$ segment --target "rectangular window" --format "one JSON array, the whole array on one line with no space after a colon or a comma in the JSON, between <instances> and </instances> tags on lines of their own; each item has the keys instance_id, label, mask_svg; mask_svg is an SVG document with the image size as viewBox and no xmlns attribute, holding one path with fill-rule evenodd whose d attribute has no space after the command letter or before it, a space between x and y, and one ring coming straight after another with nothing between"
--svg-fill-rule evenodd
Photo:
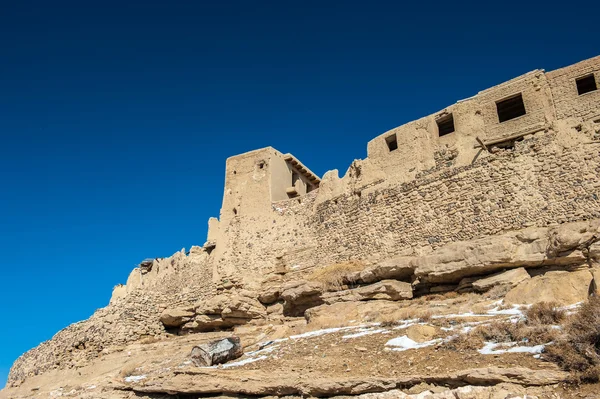
<instances>
[{"instance_id":1,"label":"rectangular window","mask_svg":"<svg viewBox=\"0 0 600 399\"><path fill-rule=\"evenodd\" d=\"M497 112L500 123L519 117L526 114L525 106L523 101L522 94L520 93L500 101L496 102Z\"/></svg>"},{"instance_id":2,"label":"rectangular window","mask_svg":"<svg viewBox=\"0 0 600 399\"><path fill-rule=\"evenodd\" d=\"M592 74L576 79L576 84L579 96L580 95L597 90L597 87L595 79L594 74Z\"/></svg>"},{"instance_id":3,"label":"rectangular window","mask_svg":"<svg viewBox=\"0 0 600 399\"><path fill-rule=\"evenodd\" d=\"M436 121L438 128L439 137L441 137L448 134L453 133L455 130L454 122L452 113L449 113L451 114L442 117L436 120Z\"/></svg>"},{"instance_id":4,"label":"rectangular window","mask_svg":"<svg viewBox=\"0 0 600 399\"><path fill-rule=\"evenodd\" d=\"M396 150L398 147L396 134L389 136L385 139L386 141L386 143L390 152Z\"/></svg>"}]
</instances>

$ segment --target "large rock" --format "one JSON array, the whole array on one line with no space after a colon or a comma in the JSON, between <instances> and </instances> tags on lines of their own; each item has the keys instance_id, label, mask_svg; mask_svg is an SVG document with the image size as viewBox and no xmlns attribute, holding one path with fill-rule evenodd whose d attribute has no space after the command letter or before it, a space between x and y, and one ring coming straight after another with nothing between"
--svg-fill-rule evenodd
<instances>
[{"instance_id":1,"label":"large rock","mask_svg":"<svg viewBox=\"0 0 600 399\"><path fill-rule=\"evenodd\" d=\"M318 306L324 303L321 297L323 290L323 286L315 282L301 281L297 281L286 284L282 288L281 297L284 301L284 314L288 316L302 316L306 310L312 307Z\"/></svg>"},{"instance_id":2,"label":"large rock","mask_svg":"<svg viewBox=\"0 0 600 399\"><path fill-rule=\"evenodd\" d=\"M195 316L195 312L188 308L167 308L161 313L160 317L160 321L167 327L179 327L183 325L189 321Z\"/></svg>"},{"instance_id":3,"label":"large rock","mask_svg":"<svg viewBox=\"0 0 600 399\"><path fill-rule=\"evenodd\" d=\"M193 363L198 367L205 366L210 366L227 362L228 361L236 359L243 355L243 349L240 343L240 337L232 337L224 339L212 341L208 343L199 345L194 347L191 352L190 357Z\"/></svg>"},{"instance_id":4,"label":"large rock","mask_svg":"<svg viewBox=\"0 0 600 399\"><path fill-rule=\"evenodd\" d=\"M432 340L438 335L439 331L433 326L421 324L415 324L406 328L405 332L407 337L416 342L420 343Z\"/></svg>"},{"instance_id":5,"label":"large rock","mask_svg":"<svg viewBox=\"0 0 600 399\"><path fill-rule=\"evenodd\" d=\"M389 300L394 301L406 299L410 299L413 297L412 284L395 280L384 280L373 284L362 287L330 293L324 293L322 296L323 302L330 304L338 302L346 301L381 300Z\"/></svg>"},{"instance_id":6,"label":"large rock","mask_svg":"<svg viewBox=\"0 0 600 399\"><path fill-rule=\"evenodd\" d=\"M577 272L557 271L550 272L524 281L508 292L504 300L507 304L532 304L538 302L556 302L562 305L569 305L584 301L586 300L590 291L592 280L592 274L587 270L575 271Z\"/></svg>"},{"instance_id":7,"label":"large rock","mask_svg":"<svg viewBox=\"0 0 600 399\"><path fill-rule=\"evenodd\" d=\"M218 295L205 302L197 304L194 318L182 326L182 330L189 331L212 331L217 329L228 328L238 325L244 324L254 319L266 319L266 309L250 292L243 291Z\"/></svg>"},{"instance_id":8,"label":"large rock","mask_svg":"<svg viewBox=\"0 0 600 399\"><path fill-rule=\"evenodd\" d=\"M411 263L411 257L396 257L382 261L361 271L351 273L345 278L350 283L355 282L368 284L382 280L390 279L401 280L407 279L411 277L414 271L414 267Z\"/></svg>"},{"instance_id":9,"label":"large rock","mask_svg":"<svg viewBox=\"0 0 600 399\"><path fill-rule=\"evenodd\" d=\"M499 285L511 287L511 288L517 285L523 281L531 278L530 276L524 268L518 268L495 274L485 278L479 279L473 282L472 285L475 291L479 292L483 292L487 291L495 286L499 286Z\"/></svg>"},{"instance_id":10,"label":"large rock","mask_svg":"<svg viewBox=\"0 0 600 399\"><path fill-rule=\"evenodd\" d=\"M588 263L588 254L596 253L594 244L599 236L600 221L596 221L564 224L554 228L530 228L497 236L487 237L471 241L451 243L435 251L429 255L418 257L414 257L409 261L414 267L416 277L425 282L434 283L456 283L466 277L490 273L506 268L582 265Z\"/></svg>"}]
</instances>

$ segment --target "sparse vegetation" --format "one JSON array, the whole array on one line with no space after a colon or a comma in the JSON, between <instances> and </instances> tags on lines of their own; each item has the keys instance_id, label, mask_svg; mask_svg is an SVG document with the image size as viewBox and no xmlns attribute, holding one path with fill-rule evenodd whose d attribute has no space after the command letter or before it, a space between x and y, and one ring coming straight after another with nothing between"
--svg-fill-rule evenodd
<instances>
[{"instance_id":1,"label":"sparse vegetation","mask_svg":"<svg viewBox=\"0 0 600 399\"><path fill-rule=\"evenodd\" d=\"M548 302L541 302L534 304L525 311L526 321L527 325L554 325L559 324L564 321L566 317L566 313L564 310L560 309L558 303Z\"/></svg>"},{"instance_id":2,"label":"sparse vegetation","mask_svg":"<svg viewBox=\"0 0 600 399\"><path fill-rule=\"evenodd\" d=\"M420 322L428 322L432 319L432 314L431 310L427 309L413 308L403 308L391 314L384 315L378 318L380 322L382 327L391 327L396 326L402 324L406 320L417 320Z\"/></svg>"},{"instance_id":3,"label":"sparse vegetation","mask_svg":"<svg viewBox=\"0 0 600 399\"><path fill-rule=\"evenodd\" d=\"M339 291L344 289L351 288L348 285L352 283L349 278L349 274L363 270L365 266L364 262L355 260L350 260L352 261L343 262L330 265L313 271L307 278L308 280L317 282L323 285L324 290L329 291Z\"/></svg>"},{"instance_id":4,"label":"sparse vegetation","mask_svg":"<svg viewBox=\"0 0 600 399\"><path fill-rule=\"evenodd\" d=\"M546 356L565 370L572 372L574 380L585 382L600 382L600 297L591 297L566 324L564 331L564 335L553 346L548 346Z\"/></svg>"}]
</instances>

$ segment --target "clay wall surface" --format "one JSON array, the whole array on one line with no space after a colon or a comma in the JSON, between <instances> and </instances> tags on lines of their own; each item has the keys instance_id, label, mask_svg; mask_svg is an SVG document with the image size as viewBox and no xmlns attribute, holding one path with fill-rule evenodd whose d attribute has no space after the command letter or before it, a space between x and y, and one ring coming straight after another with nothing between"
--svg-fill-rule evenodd
<instances>
[{"instance_id":1,"label":"clay wall surface","mask_svg":"<svg viewBox=\"0 0 600 399\"><path fill-rule=\"evenodd\" d=\"M247 229L237 231L235 241L253 243L247 251L238 246L238 258L246 260L238 266L251 269L253 264L263 273L269 273L280 261L290 271L326 265L344 260L355 259L377 260L400 254L422 254L446 243L476 238L531 226L539 226L600 217L600 181L596 178L600 171L600 144L580 145L590 138L574 129L566 131L541 132L515 144L513 149L501 150L468 166L457 167L440 162L437 167L419 175L414 181L393 187L375 188L366 193L346 193L319 204L315 202L316 195L274 203L269 228L261 228L261 224L246 224Z\"/></svg>"},{"instance_id":2,"label":"clay wall surface","mask_svg":"<svg viewBox=\"0 0 600 399\"><path fill-rule=\"evenodd\" d=\"M593 73L596 82L596 86L600 89L600 56L563 68L546 73L551 88L556 110L557 118L561 119L574 117L586 120L592 118L596 118L600 119L600 90L593 91L579 96L576 85L576 79Z\"/></svg>"},{"instance_id":3,"label":"clay wall surface","mask_svg":"<svg viewBox=\"0 0 600 399\"><path fill-rule=\"evenodd\" d=\"M506 137L524 132L530 132L541 129L554 119L554 112L551 97L551 92L544 71L536 70L481 92L476 96L481 108L485 126L485 140L491 140ZM521 94L525 106L526 114L500 123L497 110L497 102L515 95Z\"/></svg>"}]
</instances>

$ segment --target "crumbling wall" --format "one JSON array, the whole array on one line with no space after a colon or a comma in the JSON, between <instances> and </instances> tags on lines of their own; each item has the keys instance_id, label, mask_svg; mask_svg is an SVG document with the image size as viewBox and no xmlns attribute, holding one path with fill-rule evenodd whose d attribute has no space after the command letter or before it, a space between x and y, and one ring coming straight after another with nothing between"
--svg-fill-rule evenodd
<instances>
[{"instance_id":1,"label":"crumbling wall","mask_svg":"<svg viewBox=\"0 0 600 399\"><path fill-rule=\"evenodd\" d=\"M517 134L542 130L555 119L550 90L546 76L542 70L536 70L481 92L477 96L481 109L485 125L485 140L492 140L511 136ZM500 123L497 108L497 102L520 93L525 107L526 114Z\"/></svg>"},{"instance_id":2,"label":"crumbling wall","mask_svg":"<svg viewBox=\"0 0 600 399\"><path fill-rule=\"evenodd\" d=\"M367 192L348 192L322 202L316 202L317 194L296 200L281 201L274 204L268 226L245 224L243 229L238 230L232 241L239 242L235 263L241 272L249 269L269 274L282 264L288 272L326 265L349 259L377 260L400 254L423 254L446 243L476 238L531 226L541 226L600 217L600 181L596 178L600 171L600 145L582 145L590 139L591 132L580 132L566 148L557 138L567 132L549 130L515 143L514 148L500 149L470 165L457 167L443 163L417 176L413 181L394 186L375 186Z\"/></svg>"},{"instance_id":3,"label":"crumbling wall","mask_svg":"<svg viewBox=\"0 0 600 399\"><path fill-rule=\"evenodd\" d=\"M566 67L546 73L549 83L552 92L557 118L562 119L575 117L585 119L596 118L600 119L600 90L598 90L581 95L578 94L576 83L576 79L590 74L594 74L597 88L600 88L600 56Z\"/></svg>"}]
</instances>

